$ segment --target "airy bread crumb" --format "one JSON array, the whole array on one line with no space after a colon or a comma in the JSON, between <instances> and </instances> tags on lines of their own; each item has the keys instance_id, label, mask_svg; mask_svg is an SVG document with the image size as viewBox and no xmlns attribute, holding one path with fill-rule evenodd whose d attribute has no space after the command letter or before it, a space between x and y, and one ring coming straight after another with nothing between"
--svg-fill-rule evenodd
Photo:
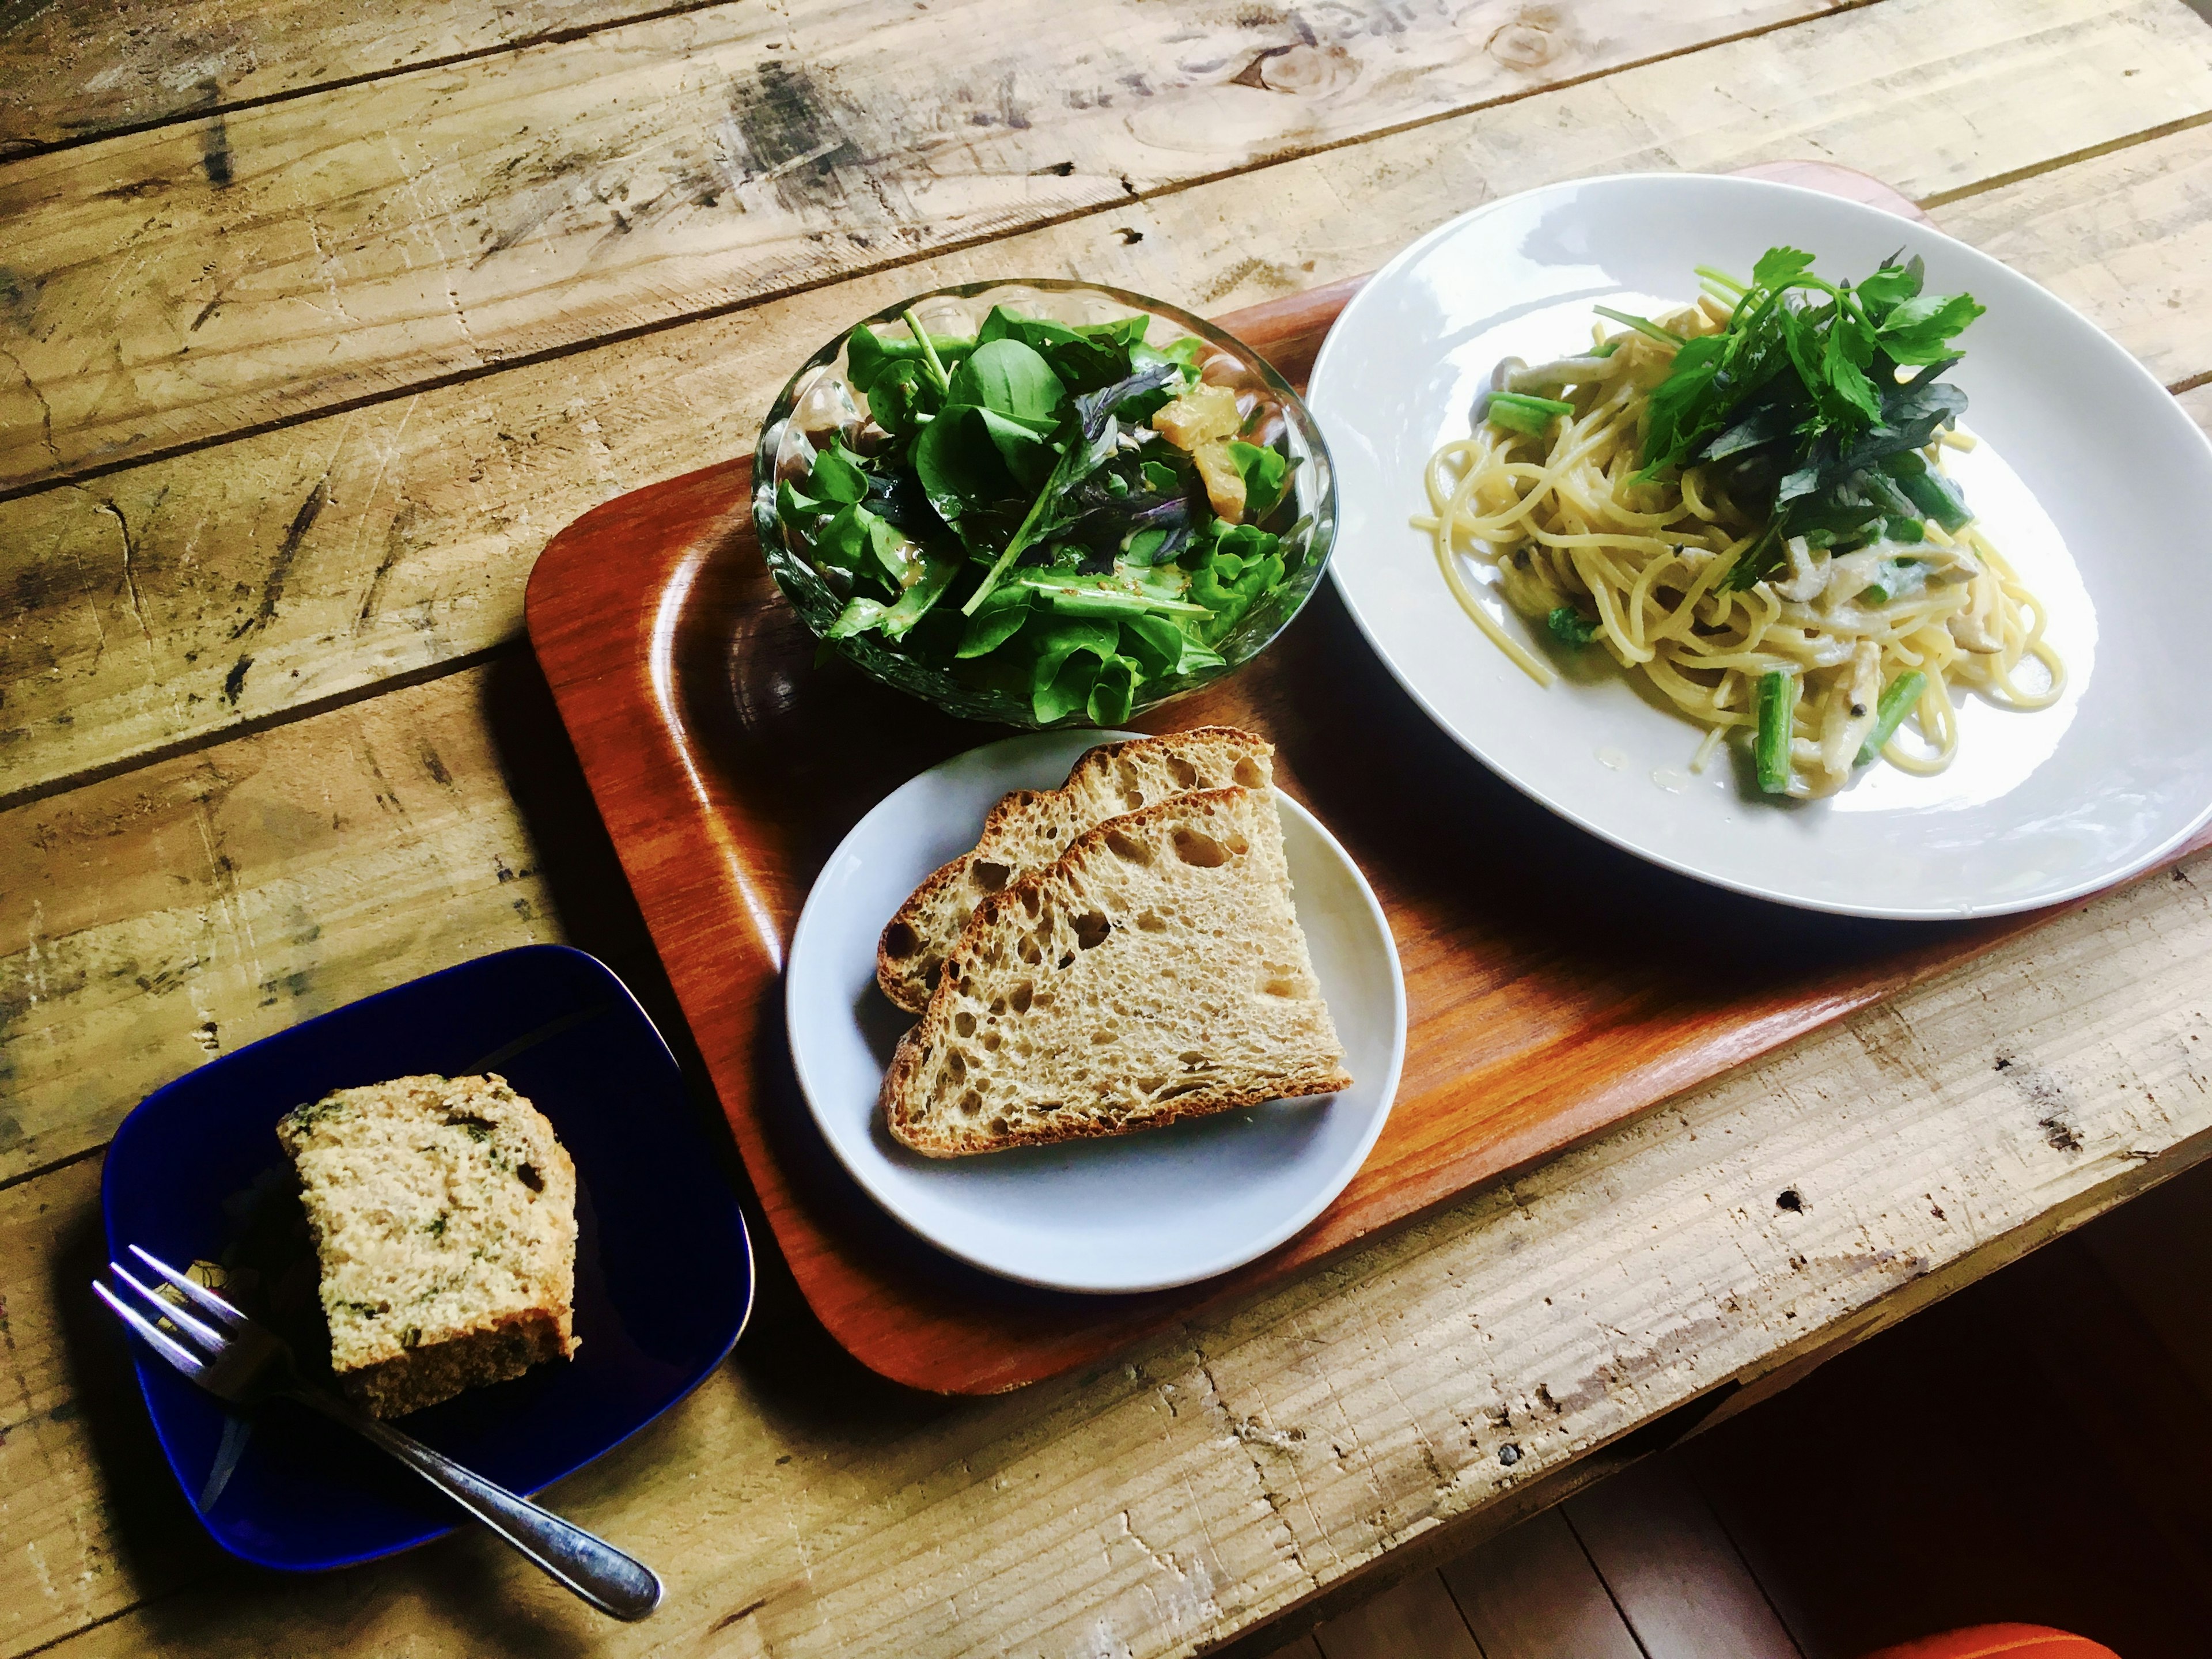
<instances>
[{"instance_id":1,"label":"airy bread crumb","mask_svg":"<svg viewBox=\"0 0 2212 1659\"><path fill-rule=\"evenodd\" d=\"M499 1075L452 1078L422 1074L337 1091L286 1115L276 1133L295 1167L321 1264L320 1297L331 1334L332 1366L347 1391L376 1417L393 1417L443 1401L473 1385L517 1376L538 1360L574 1355L579 1345L572 1329L576 1232L574 1167L545 1118Z\"/></svg>"},{"instance_id":2,"label":"airy bread crumb","mask_svg":"<svg viewBox=\"0 0 2212 1659\"><path fill-rule=\"evenodd\" d=\"M880 1096L890 1132L908 1148L938 1158L1083 1137L1106 1135L1281 1097L1332 1092L1352 1084L1294 908L1273 790L1234 787L1187 793L1109 821L1080 836L1057 863L984 901L960 937L921 1022L900 1042Z\"/></svg>"},{"instance_id":3,"label":"airy bread crumb","mask_svg":"<svg viewBox=\"0 0 2212 1659\"><path fill-rule=\"evenodd\" d=\"M943 866L923 882L883 930L878 953L878 985L895 1005L918 1015L927 1009L940 967L980 902L1012 881L1052 865L1079 835L1105 821L1189 791L1240 786L1262 789L1271 785L1273 746L1251 732L1231 727L1205 727L1098 745L1081 757L1057 790L1012 792L991 809L975 848Z\"/></svg>"}]
</instances>

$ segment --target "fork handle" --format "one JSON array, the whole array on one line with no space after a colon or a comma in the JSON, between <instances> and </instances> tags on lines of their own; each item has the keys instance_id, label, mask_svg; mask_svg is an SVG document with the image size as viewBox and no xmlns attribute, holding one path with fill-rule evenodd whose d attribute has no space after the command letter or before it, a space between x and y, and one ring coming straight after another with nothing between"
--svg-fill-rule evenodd
<instances>
[{"instance_id":1,"label":"fork handle","mask_svg":"<svg viewBox=\"0 0 2212 1659\"><path fill-rule=\"evenodd\" d=\"M301 1389L292 1397L365 1437L428 1480L554 1577L591 1604L618 1619L635 1621L652 1613L660 1601L664 1588L650 1568L591 1534L457 1463L408 1435L337 1398L312 1389Z\"/></svg>"}]
</instances>

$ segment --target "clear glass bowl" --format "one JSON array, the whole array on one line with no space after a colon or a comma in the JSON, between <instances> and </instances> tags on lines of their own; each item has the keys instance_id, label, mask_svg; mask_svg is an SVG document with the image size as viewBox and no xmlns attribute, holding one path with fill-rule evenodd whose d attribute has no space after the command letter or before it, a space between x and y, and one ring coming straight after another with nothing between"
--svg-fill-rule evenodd
<instances>
[{"instance_id":1,"label":"clear glass bowl","mask_svg":"<svg viewBox=\"0 0 2212 1659\"><path fill-rule=\"evenodd\" d=\"M909 308L932 335L973 335L994 307L1070 325L1115 321L1143 313L1153 319L1147 342L1162 348L1187 335L1205 342L1199 360L1204 380L1232 387L1246 413L1244 434L1256 441L1280 441L1296 462L1290 498L1265 526L1283 532L1284 582L1258 603L1213 647L1224 660L1220 666L1145 683L1131 713L1158 706L1232 672L1262 652L1302 609L1327 565L1337 526L1336 489L1325 441L1300 398L1256 352L1205 320L1170 304L1121 290L1051 278L968 283L922 294L859 320L870 325L898 322ZM868 400L848 384L847 329L808 357L776 399L763 424L755 458L754 518L768 568L817 640L823 638L846 603L799 547L787 542L775 506L777 481L805 477L816 450L836 431L852 446L869 417ZM830 647L877 679L960 717L1034 729L1040 725L1028 697L964 677L953 666L910 655L872 634L830 641ZM1089 725L1079 710L1053 725Z\"/></svg>"}]
</instances>

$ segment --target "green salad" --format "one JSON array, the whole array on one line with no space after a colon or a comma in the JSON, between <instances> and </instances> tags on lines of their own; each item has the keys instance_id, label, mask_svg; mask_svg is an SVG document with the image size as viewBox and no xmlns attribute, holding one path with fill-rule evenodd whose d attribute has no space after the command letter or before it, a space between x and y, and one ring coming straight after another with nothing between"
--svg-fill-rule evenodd
<instances>
[{"instance_id":1,"label":"green salad","mask_svg":"<svg viewBox=\"0 0 2212 1659\"><path fill-rule=\"evenodd\" d=\"M1246 415L1231 388L1201 380L1196 336L1156 348L1146 343L1148 316L1073 327L994 307L973 338L928 334L909 310L902 325L857 327L847 341L848 385L866 399L870 418L855 431L834 434L776 488L775 513L787 540L843 603L827 639L866 636L973 684L1025 697L1040 726L1081 716L1103 726L1126 720L1148 685L1224 665L1217 647L1252 607L1282 586L1295 553L1291 458L1277 441L1245 441Z\"/></svg>"}]
</instances>

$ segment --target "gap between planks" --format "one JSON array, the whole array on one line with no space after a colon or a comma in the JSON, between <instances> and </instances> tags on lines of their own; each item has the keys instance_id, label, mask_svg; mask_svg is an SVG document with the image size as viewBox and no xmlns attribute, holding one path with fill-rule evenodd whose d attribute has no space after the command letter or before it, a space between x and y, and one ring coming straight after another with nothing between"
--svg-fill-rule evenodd
<instances>
[{"instance_id":1,"label":"gap between planks","mask_svg":"<svg viewBox=\"0 0 2212 1659\"><path fill-rule=\"evenodd\" d=\"M447 659L371 679L336 692L193 733L112 760L35 781L0 795L0 811L45 800L137 770L352 706L379 696L463 672L520 647L526 638L520 631ZM1943 207L1970 201L2074 165L2116 155L2212 125L2212 110L2199 115L2162 124L2032 166L2005 171L1973 185L1923 198L1922 207ZM615 344L754 306L749 303L595 337L585 346L550 351L540 357L517 359L461 373L398 393L378 394L276 423L285 428L330 417L362 407L530 367L539 362ZM2178 397L2212 383L2212 368L2170 382L2166 390ZM132 471L173 458L165 453L120 460L102 472ZM243 441L271 428L254 428L188 447L196 451ZM41 484L15 492L0 491L0 501L46 492ZM801 292L864 280L866 276L826 278ZM939 258L935 252L915 255L916 261ZM760 305L790 296L764 296ZM57 482L55 487L82 482L73 478ZM1063 219L1034 228L1048 230Z\"/></svg>"},{"instance_id":2,"label":"gap between planks","mask_svg":"<svg viewBox=\"0 0 2212 1659\"><path fill-rule=\"evenodd\" d=\"M737 315L776 300L808 294L854 279L880 275L1034 231L1046 229L1161 200L1233 179L1505 106L1885 3L1887 0L1834 0L1826 9L1708 37L1694 44L1647 54L1374 127L1341 137L1273 149L1246 162L1139 189L1123 178L1124 195L1107 203L1083 204L968 237L951 239L874 262L856 264L811 278L786 278L757 293L527 352L503 354L495 362L416 378L366 393L122 456L112 461L66 468L0 489L1 503L92 481L135 466L185 456L228 442L289 429L303 422L375 406L696 324ZM328 83L319 90L331 90L418 72L416 65L381 75ZM647 14L643 21L714 9L710 3ZM470 63L501 54L495 48L453 59ZM287 96L238 105L240 109L291 100ZM611 23L563 38L579 40L615 27ZM7 164L0 161L0 182L4 182Z\"/></svg>"},{"instance_id":3,"label":"gap between planks","mask_svg":"<svg viewBox=\"0 0 2212 1659\"><path fill-rule=\"evenodd\" d=\"M0 169L11 163L173 126L214 119L410 74L438 71L529 49L570 43L604 32L744 3L751 0L677 0L676 3L605 17L593 22L540 31L480 47L402 63L351 76L337 76L266 94L198 104L143 119L128 119L62 139L0 139Z\"/></svg>"}]
</instances>

